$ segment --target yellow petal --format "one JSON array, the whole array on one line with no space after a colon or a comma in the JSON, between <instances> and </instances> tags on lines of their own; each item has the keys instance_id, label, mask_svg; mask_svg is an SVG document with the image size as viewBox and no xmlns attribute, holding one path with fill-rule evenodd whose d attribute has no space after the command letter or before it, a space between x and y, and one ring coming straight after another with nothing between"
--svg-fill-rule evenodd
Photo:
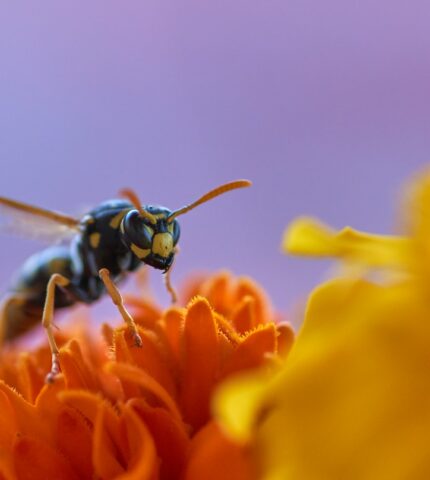
<instances>
[{"instance_id":1,"label":"yellow petal","mask_svg":"<svg viewBox=\"0 0 430 480\"><path fill-rule=\"evenodd\" d=\"M338 232L312 218L302 217L292 222L285 232L281 248L286 252L294 254L318 256L332 256L364 264L373 267L404 267L409 264L411 256L411 240L403 237L375 235L359 231L346 227Z\"/></svg>"},{"instance_id":2,"label":"yellow petal","mask_svg":"<svg viewBox=\"0 0 430 480\"><path fill-rule=\"evenodd\" d=\"M253 435L258 413L262 406L266 391L265 386L269 376L261 371L261 372L250 374L244 374L232 377L223 382L217 391L214 397L212 408L215 417L228 435L238 442L243 443L249 442Z\"/></svg>"},{"instance_id":3,"label":"yellow petal","mask_svg":"<svg viewBox=\"0 0 430 480\"><path fill-rule=\"evenodd\" d=\"M281 372L270 381L253 377L231 383L221 390L216 406L219 418L240 438L247 438L254 433L261 457L265 480L285 479L293 480L314 479L401 480L405 479L424 480L430 478L430 444L427 439L430 428L430 327L428 302L408 283L388 287L373 285L367 281L332 281L317 290L312 296L306 316L305 324Z\"/></svg>"}]
</instances>

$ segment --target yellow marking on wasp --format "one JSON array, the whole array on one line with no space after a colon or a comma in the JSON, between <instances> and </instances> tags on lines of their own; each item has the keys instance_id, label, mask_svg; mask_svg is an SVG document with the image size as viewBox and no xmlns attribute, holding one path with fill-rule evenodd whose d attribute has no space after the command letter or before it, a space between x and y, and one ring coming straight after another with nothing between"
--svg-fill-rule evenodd
<instances>
[{"instance_id":1,"label":"yellow marking on wasp","mask_svg":"<svg viewBox=\"0 0 430 480\"><path fill-rule=\"evenodd\" d=\"M112 218L109 224L110 227L114 229L117 229L120 225L122 220L126 213L128 213L129 210L127 209L120 212Z\"/></svg>"},{"instance_id":2,"label":"yellow marking on wasp","mask_svg":"<svg viewBox=\"0 0 430 480\"><path fill-rule=\"evenodd\" d=\"M135 255L140 259L144 259L147 255L148 256L151 251L151 249L143 249L132 243L130 247L130 248Z\"/></svg>"},{"instance_id":3,"label":"yellow marking on wasp","mask_svg":"<svg viewBox=\"0 0 430 480\"><path fill-rule=\"evenodd\" d=\"M173 223L169 223L167 228L169 233L173 235L174 226Z\"/></svg>"},{"instance_id":4,"label":"yellow marking on wasp","mask_svg":"<svg viewBox=\"0 0 430 480\"><path fill-rule=\"evenodd\" d=\"M62 272L67 263L68 262L64 259L58 259L58 258L50 261L48 266L50 275L51 274L58 273Z\"/></svg>"},{"instance_id":5,"label":"yellow marking on wasp","mask_svg":"<svg viewBox=\"0 0 430 480\"><path fill-rule=\"evenodd\" d=\"M97 232L93 233L89 236L89 242L92 248L94 249L98 248L100 242L101 236L101 234Z\"/></svg>"},{"instance_id":6,"label":"yellow marking on wasp","mask_svg":"<svg viewBox=\"0 0 430 480\"><path fill-rule=\"evenodd\" d=\"M154 254L157 254L166 259L172 252L173 248L173 239L171 233L159 233L154 236L153 241L152 250Z\"/></svg>"},{"instance_id":7,"label":"yellow marking on wasp","mask_svg":"<svg viewBox=\"0 0 430 480\"><path fill-rule=\"evenodd\" d=\"M91 215L87 214L80 220L80 228L85 227L88 225L93 224L95 223L95 219Z\"/></svg>"}]
</instances>

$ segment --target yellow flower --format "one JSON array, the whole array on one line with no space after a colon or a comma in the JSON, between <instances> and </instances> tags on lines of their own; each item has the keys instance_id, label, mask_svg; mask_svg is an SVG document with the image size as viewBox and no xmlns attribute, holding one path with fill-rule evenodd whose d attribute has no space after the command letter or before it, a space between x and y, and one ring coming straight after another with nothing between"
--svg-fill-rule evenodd
<instances>
[{"instance_id":1,"label":"yellow flower","mask_svg":"<svg viewBox=\"0 0 430 480\"><path fill-rule=\"evenodd\" d=\"M189 284L188 291L194 296L186 308L172 307L163 312L152 302L136 297L128 299L143 342L142 348L136 348L126 327L114 329L103 325L103 339L94 336L88 325L84 324L59 335L61 375L52 385L44 385L44 376L49 369L50 355L47 345L22 353L19 347L9 347L0 354L0 409L2 417L0 431L0 478L5 480L86 479L185 480L218 479L251 480L257 477L250 447L228 440L211 418L210 405L213 392L219 383L237 373L263 367L270 369L280 354L286 354L294 338L288 324L275 324L265 295L255 283L246 278L234 279L226 272Z\"/></svg>"},{"instance_id":2,"label":"yellow flower","mask_svg":"<svg viewBox=\"0 0 430 480\"><path fill-rule=\"evenodd\" d=\"M290 226L284 239L284 247L294 253L314 255L332 255L340 258L348 265L357 264L365 267L366 277L348 276L322 284L310 296L303 326L287 359L277 375L252 374L222 386L215 404L216 414L226 429L239 440L252 439L259 453L263 480L359 479L372 480L418 480L430 478L430 241L430 176L426 173L410 184L403 237L380 236L362 233L348 228L338 233L311 219L300 219ZM385 275L377 283L371 280L374 268L385 270Z\"/></svg>"}]
</instances>

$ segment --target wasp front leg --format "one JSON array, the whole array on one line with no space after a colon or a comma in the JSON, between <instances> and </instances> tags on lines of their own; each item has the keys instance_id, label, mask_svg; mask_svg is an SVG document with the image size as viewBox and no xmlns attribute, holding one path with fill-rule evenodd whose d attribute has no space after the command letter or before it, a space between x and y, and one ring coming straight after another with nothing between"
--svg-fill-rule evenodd
<instances>
[{"instance_id":1,"label":"wasp front leg","mask_svg":"<svg viewBox=\"0 0 430 480\"><path fill-rule=\"evenodd\" d=\"M171 279L171 274L174 263L175 260L174 260L168 271L164 274L164 283L167 290L171 297L171 301L172 303L176 303L178 299L178 297L175 289L172 284ZM174 252L175 254L174 259L176 259L176 256L179 252L179 247L175 247Z\"/></svg>"},{"instance_id":2,"label":"wasp front leg","mask_svg":"<svg viewBox=\"0 0 430 480\"><path fill-rule=\"evenodd\" d=\"M110 272L107 268L103 268L99 270L99 275L105 286L113 302L117 307L123 319L127 325L132 335L134 342L137 347L142 347L142 340L137 330L134 320L130 314L126 309L124 305L122 296L112 280L110 276Z\"/></svg>"},{"instance_id":3,"label":"wasp front leg","mask_svg":"<svg viewBox=\"0 0 430 480\"><path fill-rule=\"evenodd\" d=\"M59 351L53 333L52 324L54 312L55 289L57 286L62 287L67 287L70 283L69 279L60 274L56 273L51 276L47 286L46 295L42 319L42 324L46 331L51 352L52 358L51 369L46 378L46 383L53 383L53 382L60 371L59 358Z\"/></svg>"}]
</instances>

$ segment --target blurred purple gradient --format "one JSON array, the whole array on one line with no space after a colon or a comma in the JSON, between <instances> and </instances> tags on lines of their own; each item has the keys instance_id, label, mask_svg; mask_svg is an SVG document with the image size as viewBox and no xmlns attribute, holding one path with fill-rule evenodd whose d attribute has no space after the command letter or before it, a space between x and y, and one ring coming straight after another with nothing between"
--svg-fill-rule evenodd
<instances>
[{"instance_id":1,"label":"blurred purple gradient","mask_svg":"<svg viewBox=\"0 0 430 480\"><path fill-rule=\"evenodd\" d=\"M319 280L328 263L284 257L279 248L283 229L292 218L303 213L312 214L338 227L347 224L381 233L391 230L397 193L405 178L430 159L430 4L426 1L252 1L84 1L62 2L47 0L43 2L3 2L0 8L0 128L0 194L74 214L114 196L124 185L137 189L144 203L159 203L176 209L221 182L244 177L255 181L252 189L230 193L182 218L181 253L173 275L177 281L196 269L215 270L228 267L237 273L251 275L264 285L278 308L292 308ZM4 291L12 274L30 252L42 247L32 240L1 237L0 288ZM155 287L160 293L162 281L156 275Z\"/></svg>"}]
</instances>

